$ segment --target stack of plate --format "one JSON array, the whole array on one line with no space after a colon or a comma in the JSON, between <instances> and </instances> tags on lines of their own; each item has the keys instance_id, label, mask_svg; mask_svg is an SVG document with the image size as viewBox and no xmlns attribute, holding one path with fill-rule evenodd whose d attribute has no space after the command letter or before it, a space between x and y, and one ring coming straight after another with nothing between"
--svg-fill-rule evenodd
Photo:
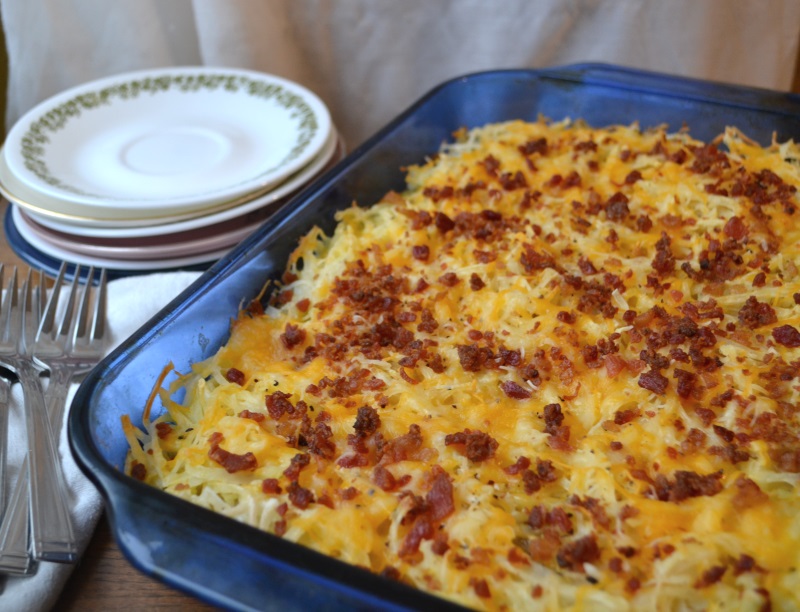
<instances>
[{"instance_id":1,"label":"stack of plate","mask_svg":"<svg viewBox=\"0 0 800 612\"><path fill-rule=\"evenodd\" d=\"M66 91L33 108L13 126L0 153L0 191L10 203L5 220L6 237L13 250L29 264L55 273L63 261L104 267L116 275L137 274L158 270L207 267L258 227L278 206L344 156L344 146L323 102L310 91L293 82L270 75L246 70L192 67L134 72L99 80Z\"/></svg>"}]
</instances>

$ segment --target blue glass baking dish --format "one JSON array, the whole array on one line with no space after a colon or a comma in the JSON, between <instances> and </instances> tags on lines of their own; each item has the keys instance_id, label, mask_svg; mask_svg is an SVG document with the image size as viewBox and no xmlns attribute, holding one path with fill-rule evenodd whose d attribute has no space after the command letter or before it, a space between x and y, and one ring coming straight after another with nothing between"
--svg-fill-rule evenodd
<instances>
[{"instance_id":1,"label":"blue glass baking dish","mask_svg":"<svg viewBox=\"0 0 800 612\"><path fill-rule=\"evenodd\" d=\"M541 114L553 119L581 118L596 126L637 121L644 127L666 123L674 130L688 124L693 135L708 140L733 124L764 145L775 135L779 140L800 138L800 96L680 78L605 65L583 64L551 69L496 71L475 74L449 81L434 89L291 201L242 244L213 267L90 373L74 398L69 419L69 439L78 462L103 493L113 531L125 555L142 571L219 606L235 609L446 609L448 604L432 596L337 561L155 490L121 473L127 446L119 420L126 413L137 423L155 380L170 359L180 372L214 353L227 338L229 322L241 304L257 296L267 279L278 278L299 237L316 224L330 231L335 211L356 201L365 205L378 200L387 190L404 188L402 168L432 154L456 129L516 118L534 120Z\"/></svg>"}]
</instances>

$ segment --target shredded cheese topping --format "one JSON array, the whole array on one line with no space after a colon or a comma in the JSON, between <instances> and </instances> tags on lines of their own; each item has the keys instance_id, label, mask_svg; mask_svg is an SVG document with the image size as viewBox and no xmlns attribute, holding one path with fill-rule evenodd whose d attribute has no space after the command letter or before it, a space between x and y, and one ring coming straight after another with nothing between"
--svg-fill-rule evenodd
<instances>
[{"instance_id":1,"label":"shredded cheese topping","mask_svg":"<svg viewBox=\"0 0 800 612\"><path fill-rule=\"evenodd\" d=\"M786 610L800 607L800 429L798 422L800 379L800 225L797 220L800 150L791 142L762 147L731 128L709 145L662 127L642 131L637 125L594 128L575 121L542 121L513 121L461 132L433 158L408 170L407 189L371 206L344 209L332 237L316 229L302 239L268 308L246 308L233 324L230 340L215 355L160 393L167 412L138 430L127 419L123 425L131 446L126 471L156 487L264 530L476 609L553 610ZM171 399L178 387L187 391L181 403Z\"/></svg>"}]
</instances>

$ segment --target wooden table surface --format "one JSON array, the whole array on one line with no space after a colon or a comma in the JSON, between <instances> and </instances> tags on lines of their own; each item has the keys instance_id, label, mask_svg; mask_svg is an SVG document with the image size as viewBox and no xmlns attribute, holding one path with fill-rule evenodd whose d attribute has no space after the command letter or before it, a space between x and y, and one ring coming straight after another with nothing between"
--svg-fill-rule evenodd
<instances>
[{"instance_id":1,"label":"wooden table surface","mask_svg":"<svg viewBox=\"0 0 800 612\"><path fill-rule=\"evenodd\" d=\"M121 553L112 535L108 521L103 515L86 552L78 562L55 607L58 611L98 611L121 610L132 611L161 609L181 611L186 610L198 611L215 609L199 601L146 576L134 568ZM21 272L27 272L28 266L17 257L3 235L0 241L0 262L18 266ZM7 204L4 200L0 200L0 219L4 218Z\"/></svg>"}]
</instances>

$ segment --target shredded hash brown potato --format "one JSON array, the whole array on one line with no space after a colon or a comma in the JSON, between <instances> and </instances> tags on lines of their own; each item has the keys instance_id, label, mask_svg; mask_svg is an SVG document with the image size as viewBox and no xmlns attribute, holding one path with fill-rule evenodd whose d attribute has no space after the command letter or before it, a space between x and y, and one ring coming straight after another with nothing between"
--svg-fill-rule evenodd
<instances>
[{"instance_id":1,"label":"shredded hash brown potato","mask_svg":"<svg viewBox=\"0 0 800 612\"><path fill-rule=\"evenodd\" d=\"M407 191L387 194L377 205L344 209L332 237L316 229L303 238L266 310L252 304L233 322L230 340L215 355L159 394L168 411L139 430L127 420L128 474L203 507L472 608L500 610L796 610L800 604L800 425L800 226L797 222L800 151L792 142L762 147L731 128L711 144L662 128L640 130L638 125L591 128L577 121L494 124L460 133L432 159L407 170ZM180 387L187 391L181 404L171 399Z\"/></svg>"}]
</instances>

